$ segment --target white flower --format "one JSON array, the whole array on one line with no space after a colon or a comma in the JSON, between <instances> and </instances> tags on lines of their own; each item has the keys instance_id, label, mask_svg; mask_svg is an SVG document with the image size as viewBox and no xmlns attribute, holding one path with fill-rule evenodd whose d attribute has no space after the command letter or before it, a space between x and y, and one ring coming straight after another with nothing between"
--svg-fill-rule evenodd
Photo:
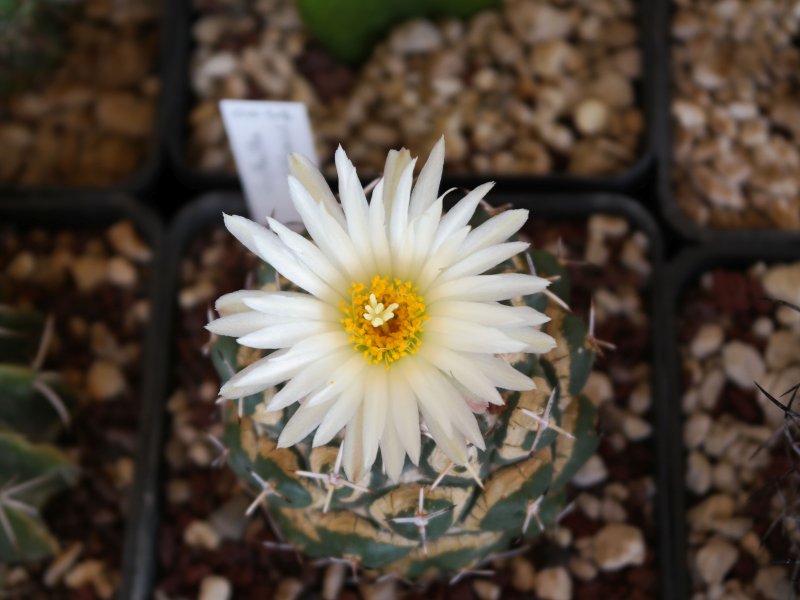
<instances>
[{"instance_id":1,"label":"white flower","mask_svg":"<svg viewBox=\"0 0 800 600\"><path fill-rule=\"evenodd\" d=\"M278 411L300 401L300 405L279 436L279 447L293 446L314 432L313 446L327 444L344 428L343 464L348 477L356 482L373 466L379 447L387 474L396 481L402 472L406 453L416 465L420 456L420 418L438 446L458 465L467 463L467 442L483 450L486 446L471 407L504 403L497 389L532 390L532 379L516 370L497 354L549 352L556 342L536 328L548 318L530 307L502 304L505 300L542 291L549 282L533 275L513 273L484 275L480 274L528 248L526 242L506 242L527 220L526 210L506 210L473 229L467 223L492 184L479 185L442 216L443 197L437 197L444 161L444 141L439 140L412 190L415 161L406 149L389 152L383 177L375 186L369 204L353 166L341 148L336 152L340 205L322 177L307 160L294 154L290 159L290 191L312 241L268 218L270 230L242 217L225 215L225 225L243 244L304 292L245 290L222 296L215 305L222 316L207 326L215 334L237 337L242 346L275 351L234 375L219 391L223 398L241 398L283 383L283 387L269 400L267 411Z\"/></svg>"}]
</instances>

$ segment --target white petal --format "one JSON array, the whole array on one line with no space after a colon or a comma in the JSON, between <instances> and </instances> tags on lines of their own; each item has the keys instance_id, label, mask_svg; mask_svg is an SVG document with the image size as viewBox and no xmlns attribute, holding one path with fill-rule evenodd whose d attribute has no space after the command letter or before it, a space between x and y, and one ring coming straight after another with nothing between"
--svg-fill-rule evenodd
<instances>
[{"instance_id":1,"label":"white petal","mask_svg":"<svg viewBox=\"0 0 800 600\"><path fill-rule=\"evenodd\" d=\"M408 280L410 275L410 270L414 255L415 241L415 232L412 228L406 231L401 242L401 246L396 250L393 249L392 263L394 267L394 277L404 280Z\"/></svg>"},{"instance_id":2,"label":"white petal","mask_svg":"<svg viewBox=\"0 0 800 600\"><path fill-rule=\"evenodd\" d=\"M382 366L374 366L366 372L363 409L364 419L363 425L364 429L363 437L364 449L364 468L369 471L376 458L379 444L385 428L388 402L387 372Z\"/></svg>"},{"instance_id":3,"label":"white petal","mask_svg":"<svg viewBox=\"0 0 800 600\"><path fill-rule=\"evenodd\" d=\"M443 199L438 199L413 223L414 231L414 256L410 266L409 273L411 277L416 278L428 259L436 230L441 216Z\"/></svg>"},{"instance_id":4,"label":"white petal","mask_svg":"<svg viewBox=\"0 0 800 600\"><path fill-rule=\"evenodd\" d=\"M428 259L417 279L417 286L426 295L428 289L434 285L441 272L459 259L458 250L470 231L469 227L464 226L454 232L439 248L429 255Z\"/></svg>"},{"instance_id":5,"label":"white petal","mask_svg":"<svg viewBox=\"0 0 800 600\"><path fill-rule=\"evenodd\" d=\"M274 219L268 218L268 223L283 242L303 263L306 267L329 285L332 289L341 292L348 289L348 283L338 269L328 259L317 246L301 235L289 229Z\"/></svg>"},{"instance_id":6,"label":"white petal","mask_svg":"<svg viewBox=\"0 0 800 600\"><path fill-rule=\"evenodd\" d=\"M362 356L355 353L350 359L335 372L331 374L331 378L320 390L315 393L308 399L308 403L314 405L326 402L331 397L338 394L353 382L357 377L361 376L367 365Z\"/></svg>"},{"instance_id":7,"label":"white petal","mask_svg":"<svg viewBox=\"0 0 800 600\"><path fill-rule=\"evenodd\" d=\"M433 285L424 295L429 306L439 300L452 298L460 300L473 301L499 301L532 294L542 291L549 285L550 281L536 276L518 273L502 273L504 274L482 275L472 276L442 283L441 285Z\"/></svg>"},{"instance_id":8,"label":"white petal","mask_svg":"<svg viewBox=\"0 0 800 600\"><path fill-rule=\"evenodd\" d=\"M405 238L409 232L408 224L409 220L408 212L413 176L413 170L416 163L416 159L412 159L406 166L399 179L392 202L391 211L391 216L389 222L390 246L393 252L393 259L397 259Z\"/></svg>"},{"instance_id":9,"label":"white petal","mask_svg":"<svg viewBox=\"0 0 800 600\"><path fill-rule=\"evenodd\" d=\"M244 397L264 390L288 379L296 374L305 364L302 359L291 361L281 361L276 359L274 353L259 360L237 373L222 386L220 393L221 397L232 399Z\"/></svg>"},{"instance_id":10,"label":"white petal","mask_svg":"<svg viewBox=\"0 0 800 600\"><path fill-rule=\"evenodd\" d=\"M268 326L238 338L237 342L243 346L260 349L274 349L290 347L307 338L317 335L336 331L339 326L333 322L313 321L292 321Z\"/></svg>"},{"instance_id":11,"label":"white petal","mask_svg":"<svg viewBox=\"0 0 800 600\"><path fill-rule=\"evenodd\" d=\"M525 348L527 343L516 339L496 328L488 327L479 324L446 317L435 316L430 318L424 325L425 336L430 336L436 344L459 351L469 352L504 353L522 352Z\"/></svg>"},{"instance_id":12,"label":"white petal","mask_svg":"<svg viewBox=\"0 0 800 600\"><path fill-rule=\"evenodd\" d=\"M237 398L243 395L235 395L242 389L259 391L277 384L290 378L307 365L331 353L340 347L349 343L347 335L342 331L337 331L311 337L300 342L290 349L276 351L247 367L232 377L223 387L220 393L225 397ZM231 390L229 395L223 394L227 390Z\"/></svg>"},{"instance_id":13,"label":"white petal","mask_svg":"<svg viewBox=\"0 0 800 600\"><path fill-rule=\"evenodd\" d=\"M524 209L508 210L490 218L472 231L465 241L460 251L465 255L498 243L505 241L519 230L526 223L528 216L528 211Z\"/></svg>"},{"instance_id":14,"label":"white petal","mask_svg":"<svg viewBox=\"0 0 800 600\"><path fill-rule=\"evenodd\" d=\"M257 296L244 297L240 303L246 307L264 314L293 319L328 321L339 321L342 316L342 312L333 306L307 294L294 292L264 292Z\"/></svg>"},{"instance_id":15,"label":"white petal","mask_svg":"<svg viewBox=\"0 0 800 600\"><path fill-rule=\"evenodd\" d=\"M283 409L310 394L322 386L350 357L349 349L344 349L314 361L302 370L284 385L272 398L267 407L267 411L274 411Z\"/></svg>"},{"instance_id":16,"label":"white petal","mask_svg":"<svg viewBox=\"0 0 800 600\"><path fill-rule=\"evenodd\" d=\"M526 242L510 242L487 247L470 254L450 267L441 274L440 279L442 281L481 274L525 250L530 246Z\"/></svg>"},{"instance_id":17,"label":"white petal","mask_svg":"<svg viewBox=\"0 0 800 600\"><path fill-rule=\"evenodd\" d=\"M486 326L503 328L510 327L535 326L545 323L550 320L548 316L528 306L512 306L491 302L470 302L458 300L447 300L436 303L428 309L428 315L433 316L446 316L462 320L478 323Z\"/></svg>"},{"instance_id":18,"label":"white petal","mask_svg":"<svg viewBox=\"0 0 800 600\"><path fill-rule=\"evenodd\" d=\"M458 352L429 343L425 343L419 354L422 355L446 375L455 379L474 394L492 404L503 405L504 401L491 381L469 357L469 355Z\"/></svg>"},{"instance_id":19,"label":"white petal","mask_svg":"<svg viewBox=\"0 0 800 600\"><path fill-rule=\"evenodd\" d=\"M239 241L263 260L271 265L282 275L303 289L316 296L331 301L340 296L315 275L308 270L274 233L259 225L242 217L234 215L224 215L225 224L228 229Z\"/></svg>"},{"instance_id":20,"label":"white petal","mask_svg":"<svg viewBox=\"0 0 800 600\"><path fill-rule=\"evenodd\" d=\"M519 329L509 330L509 335L525 343L526 347L525 352L542 354L551 351L556 345L556 341L549 335L539 330L527 327Z\"/></svg>"},{"instance_id":21,"label":"white petal","mask_svg":"<svg viewBox=\"0 0 800 600\"><path fill-rule=\"evenodd\" d=\"M329 354L343 346L349 345L348 335L343 331L339 330L325 333L304 339L296 344L274 360L285 362L298 360L307 364ZM271 355L276 356L277 352Z\"/></svg>"},{"instance_id":22,"label":"white petal","mask_svg":"<svg viewBox=\"0 0 800 600\"><path fill-rule=\"evenodd\" d=\"M326 210L343 226L345 225L344 215L340 206L327 183L325 179L316 167L305 157L297 153L291 153L289 157L289 173L297 179L315 200L325 206Z\"/></svg>"},{"instance_id":23,"label":"white petal","mask_svg":"<svg viewBox=\"0 0 800 600\"><path fill-rule=\"evenodd\" d=\"M397 432L393 423L387 422L380 445L382 459L387 474L392 481L397 482L401 476L404 464L405 457L405 453L400 443Z\"/></svg>"},{"instance_id":24,"label":"white petal","mask_svg":"<svg viewBox=\"0 0 800 600\"><path fill-rule=\"evenodd\" d=\"M437 445L448 457L452 461L458 466L462 466L466 464L468 459L466 444L463 435L459 432L450 430L450 433L446 433L442 426L441 422L432 416L427 406L420 405L420 409L423 415L424 422Z\"/></svg>"},{"instance_id":25,"label":"white petal","mask_svg":"<svg viewBox=\"0 0 800 600\"><path fill-rule=\"evenodd\" d=\"M447 412L435 393L431 388L424 371L431 369L424 361L415 361L400 361L392 368L398 370L416 396L419 409L441 424L442 431L449 436L452 432L452 424Z\"/></svg>"},{"instance_id":26,"label":"white petal","mask_svg":"<svg viewBox=\"0 0 800 600\"><path fill-rule=\"evenodd\" d=\"M239 290L224 295L218 298L215 304L215 308L220 315L224 316L235 313L248 311L251 309L243 302L247 299L258 298L271 295L273 292L258 290Z\"/></svg>"},{"instance_id":27,"label":"white petal","mask_svg":"<svg viewBox=\"0 0 800 600\"><path fill-rule=\"evenodd\" d=\"M364 397L363 390L363 386L360 381L356 380L349 387L345 388L341 394L331 406L329 411L316 433L313 442L313 446L317 447L328 443L352 420L355 414L360 409Z\"/></svg>"},{"instance_id":28,"label":"white petal","mask_svg":"<svg viewBox=\"0 0 800 600\"><path fill-rule=\"evenodd\" d=\"M474 415L463 398L445 376L435 369L428 369L426 375L431 387L435 391L441 403L445 405L447 413L451 421L462 434L479 449L485 450L485 442Z\"/></svg>"},{"instance_id":29,"label":"white petal","mask_svg":"<svg viewBox=\"0 0 800 600\"><path fill-rule=\"evenodd\" d=\"M361 480L365 473L363 466L363 419L364 407L362 402L354 414L353 418L347 426L343 443L343 448L342 465L348 478L352 482L357 482Z\"/></svg>"},{"instance_id":30,"label":"white petal","mask_svg":"<svg viewBox=\"0 0 800 600\"><path fill-rule=\"evenodd\" d=\"M444 164L445 152L445 143L444 136L441 136L431 151L427 160L420 173L411 195L410 206L410 218L412 219L424 212L437 197Z\"/></svg>"},{"instance_id":31,"label":"white petal","mask_svg":"<svg viewBox=\"0 0 800 600\"><path fill-rule=\"evenodd\" d=\"M322 205L317 205L308 193L296 179L289 177L289 187L293 202L302 218L307 230L316 244L325 255L339 267L343 275L354 281L364 279L364 269L352 242L346 232L326 210Z\"/></svg>"},{"instance_id":32,"label":"white petal","mask_svg":"<svg viewBox=\"0 0 800 600\"><path fill-rule=\"evenodd\" d=\"M492 188L495 182L488 182L479 186L471 191L454 206L442 219L436 235L433 247L434 250L438 249L454 232L468 224L474 213L479 203Z\"/></svg>"},{"instance_id":33,"label":"white petal","mask_svg":"<svg viewBox=\"0 0 800 600\"><path fill-rule=\"evenodd\" d=\"M289 420L281 432L277 444L278 448L285 448L296 444L308 436L322 422L330 408L330 403L314 406L309 406L308 403L303 403Z\"/></svg>"},{"instance_id":34,"label":"white petal","mask_svg":"<svg viewBox=\"0 0 800 600\"><path fill-rule=\"evenodd\" d=\"M398 151L396 150L389 150L384 168L383 204L386 210L386 220L389 221L392 209L392 204L402 175L406 167L411 160L410 152L404 148Z\"/></svg>"},{"instance_id":35,"label":"white petal","mask_svg":"<svg viewBox=\"0 0 800 600\"><path fill-rule=\"evenodd\" d=\"M278 322L280 318L253 311L233 313L210 322L206 325L206 329L217 335L233 337L239 337L253 332Z\"/></svg>"},{"instance_id":36,"label":"white petal","mask_svg":"<svg viewBox=\"0 0 800 600\"><path fill-rule=\"evenodd\" d=\"M386 228L386 213L383 198L384 181L382 178L376 185L373 191L369 208L369 232L377 270L379 272L389 273L392 269L391 257Z\"/></svg>"},{"instance_id":37,"label":"white petal","mask_svg":"<svg viewBox=\"0 0 800 600\"><path fill-rule=\"evenodd\" d=\"M223 213L224 224L231 234L235 237L252 253L258 255L258 251L255 245L255 237L261 235L267 231L259 225L239 215L230 215Z\"/></svg>"},{"instance_id":38,"label":"white petal","mask_svg":"<svg viewBox=\"0 0 800 600\"><path fill-rule=\"evenodd\" d=\"M342 205L346 218L348 234L365 267L368 272L375 272L375 263L372 248L370 244L368 206L363 188L357 176L355 169L340 145L335 154L335 161L339 182L339 193Z\"/></svg>"},{"instance_id":39,"label":"white petal","mask_svg":"<svg viewBox=\"0 0 800 600\"><path fill-rule=\"evenodd\" d=\"M474 362L492 382L496 386L503 389L522 391L536 389L535 385L530 377L517 370L507 362L501 358L485 354L481 355L474 354L470 356Z\"/></svg>"},{"instance_id":40,"label":"white petal","mask_svg":"<svg viewBox=\"0 0 800 600\"><path fill-rule=\"evenodd\" d=\"M391 369L389 378L390 412L389 420L393 423L396 428L400 442L413 463L417 466L420 457L421 445L419 419L416 396L404 378L398 374L396 369Z\"/></svg>"}]
</instances>

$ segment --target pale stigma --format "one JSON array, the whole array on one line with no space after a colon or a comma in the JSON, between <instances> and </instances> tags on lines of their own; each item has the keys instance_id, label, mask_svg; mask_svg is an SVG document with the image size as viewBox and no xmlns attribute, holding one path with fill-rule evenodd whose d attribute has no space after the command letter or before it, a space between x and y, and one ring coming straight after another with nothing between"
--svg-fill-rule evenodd
<instances>
[{"instance_id":1,"label":"pale stigma","mask_svg":"<svg viewBox=\"0 0 800 600\"><path fill-rule=\"evenodd\" d=\"M392 303L386 308L383 303L378 302L375 294L370 294L369 299L369 304L364 305L365 312L362 316L374 327L380 327L395 316L393 311L399 307L399 303Z\"/></svg>"}]
</instances>

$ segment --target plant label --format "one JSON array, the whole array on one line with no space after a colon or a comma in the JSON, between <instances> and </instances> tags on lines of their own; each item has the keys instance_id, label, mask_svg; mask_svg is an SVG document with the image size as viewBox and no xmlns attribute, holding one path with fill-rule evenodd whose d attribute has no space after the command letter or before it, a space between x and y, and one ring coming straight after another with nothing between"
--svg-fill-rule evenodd
<instances>
[{"instance_id":1,"label":"plant label","mask_svg":"<svg viewBox=\"0 0 800 600\"><path fill-rule=\"evenodd\" d=\"M304 104L294 102L237 100L222 100L219 105L244 191L251 217L259 223L266 223L266 216L271 216L286 225L296 229L301 220L290 198L288 182L288 160L290 152L298 152L317 164L314 142L310 121Z\"/></svg>"}]
</instances>

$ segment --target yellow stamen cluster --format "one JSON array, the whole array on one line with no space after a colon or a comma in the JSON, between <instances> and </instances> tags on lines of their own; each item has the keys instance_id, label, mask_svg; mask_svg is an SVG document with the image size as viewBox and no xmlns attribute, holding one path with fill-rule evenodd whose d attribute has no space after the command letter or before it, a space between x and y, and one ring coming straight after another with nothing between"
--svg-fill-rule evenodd
<instances>
[{"instance_id":1,"label":"yellow stamen cluster","mask_svg":"<svg viewBox=\"0 0 800 600\"><path fill-rule=\"evenodd\" d=\"M370 288L361 283L353 283L350 292L351 302L340 302L340 310L346 315L341 321L355 350L361 353L368 364L378 364L383 363L387 366L405 356L416 353L419 348L423 331L422 323L428 318L425 314L426 307L423 299L411 282L397 279L391 280L387 277L375 276L370 283Z\"/></svg>"}]
</instances>

